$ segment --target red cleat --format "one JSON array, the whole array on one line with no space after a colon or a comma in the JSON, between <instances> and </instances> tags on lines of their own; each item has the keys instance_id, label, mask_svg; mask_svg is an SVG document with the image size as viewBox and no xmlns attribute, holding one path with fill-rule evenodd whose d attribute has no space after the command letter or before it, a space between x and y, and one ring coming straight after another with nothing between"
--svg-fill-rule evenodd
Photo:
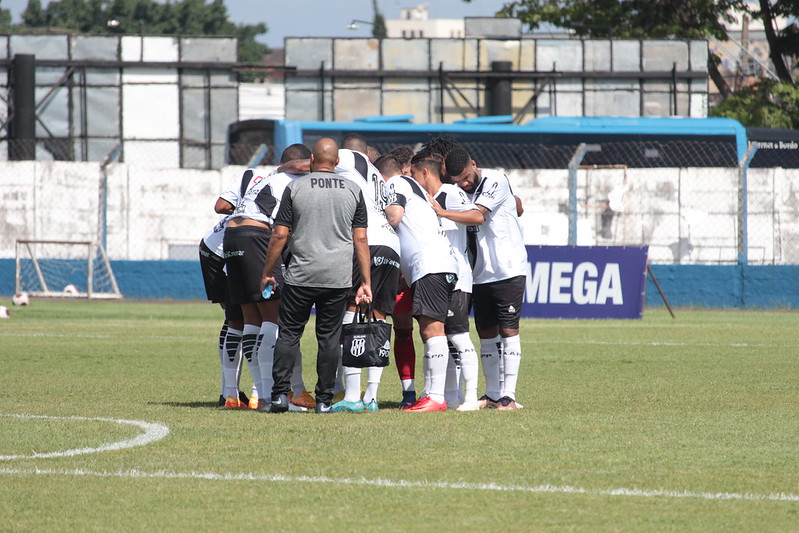
<instances>
[{"instance_id":1,"label":"red cleat","mask_svg":"<svg viewBox=\"0 0 799 533\"><path fill-rule=\"evenodd\" d=\"M445 411L447 410L447 405L445 401L439 402L434 401L428 396L427 396L418 400L411 405L402 409L403 411L410 412L422 412Z\"/></svg>"}]
</instances>

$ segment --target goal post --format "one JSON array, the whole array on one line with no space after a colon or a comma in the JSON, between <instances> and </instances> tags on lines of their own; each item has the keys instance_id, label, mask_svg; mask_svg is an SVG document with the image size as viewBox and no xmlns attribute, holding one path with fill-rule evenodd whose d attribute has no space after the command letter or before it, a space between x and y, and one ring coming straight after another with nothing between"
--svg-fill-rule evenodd
<instances>
[{"instance_id":1,"label":"goal post","mask_svg":"<svg viewBox=\"0 0 799 533\"><path fill-rule=\"evenodd\" d=\"M90 241L37 240L16 240L15 272L15 293L26 292L32 296L55 297L72 297L96 299L117 299L122 297L105 251L99 243Z\"/></svg>"}]
</instances>

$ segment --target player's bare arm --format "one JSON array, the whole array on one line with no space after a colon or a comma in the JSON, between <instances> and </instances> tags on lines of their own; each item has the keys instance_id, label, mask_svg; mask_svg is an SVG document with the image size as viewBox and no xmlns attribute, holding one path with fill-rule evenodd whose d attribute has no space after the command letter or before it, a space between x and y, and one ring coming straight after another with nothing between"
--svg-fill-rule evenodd
<instances>
[{"instance_id":1,"label":"player's bare arm","mask_svg":"<svg viewBox=\"0 0 799 533\"><path fill-rule=\"evenodd\" d=\"M515 194L514 199L515 197L516 207L516 212L518 217L521 217L524 211L524 210L521 199L517 196Z\"/></svg>"},{"instance_id":2,"label":"player's bare arm","mask_svg":"<svg viewBox=\"0 0 799 533\"><path fill-rule=\"evenodd\" d=\"M361 276L362 282L356 294L356 304L369 303L372 301L372 297L370 273L370 256L367 237L367 232L366 228L359 227L353 229L353 241L355 253Z\"/></svg>"},{"instance_id":3,"label":"player's bare arm","mask_svg":"<svg viewBox=\"0 0 799 533\"><path fill-rule=\"evenodd\" d=\"M400 223L404 214L404 208L399 205L388 205L384 210L387 219L389 223L392 227L396 228Z\"/></svg>"},{"instance_id":4,"label":"player's bare arm","mask_svg":"<svg viewBox=\"0 0 799 533\"><path fill-rule=\"evenodd\" d=\"M231 214L234 212L235 206L228 201L220 197L217 200L214 207L215 212L219 214Z\"/></svg>"},{"instance_id":5,"label":"player's bare arm","mask_svg":"<svg viewBox=\"0 0 799 533\"><path fill-rule=\"evenodd\" d=\"M273 273L274 268L281 257L282 252L285 246L289 232L289 228L281 225L276 225L273 229L272 235L269 242L264 269L262 276L261 288L262 292L267 285L275 286L276 282Z\"/></svg>"},{"instance_id":6,"label":"player's bare arm","mask_svg":"<svg viewBox=\"0 0 799 533\"><path fill-rule=\"evenodd\" d=\"M485 207L479 206L475 209L470 209L462 211L445 210L432 196L427 195L434 210L439 217L446 218L460 224L471 226L481 225L485 220L485 215L488 211Z\"/></svg>"},{"instance_id":7,"label":"player's bare arm","mask_svg":"<svg viewBox=\"0 0 799 533\"><path fill-rule=\"evenodd\" d=\"M311 171L310 159L300 159L288 161L279 165L277 169L278 172L282 172L290 174L303 174L307 173Z\"/></svg>"}]
</instances>

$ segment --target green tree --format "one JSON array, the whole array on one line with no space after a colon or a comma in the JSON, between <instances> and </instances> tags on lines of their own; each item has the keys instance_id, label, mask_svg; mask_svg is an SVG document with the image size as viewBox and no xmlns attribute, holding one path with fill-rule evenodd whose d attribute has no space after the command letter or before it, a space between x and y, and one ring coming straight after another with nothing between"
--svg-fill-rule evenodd
<instances>
[{"instance_id":1,"label":"green tree","mask_svg":"<svg viewBox=\"0 0 799 533\"><path fill-rule=\"evenodd\" d=\"M2 0L0 0L0 32L10 32L12 24L12 19L10 11L2 8Z\"/></svg>"},{"instance_id":2,"label":"green tree","mask_svg":"<svg viewBox=\"0 0 799 533\"><path fill-rule=\"evenodd\" d=\"M753 85L739 90L711 109L709 113L711 116L731 118L737 120L747 127L761 127L799 129L799 88L788 82L780 82L770 79L763 79Z\"/></svg>"},{"instance_id":3,"label":"green tree","mask_svg":"<svg viewBox=\"0 0 799 533\"><path fill-rule=\"evenodd\" d=\"M372 29L372 33L373 37L379 39L383 39L387 37L387 29L384 17L382 13L381 13L377 4L377 0L373 0L373 9L374 15Z\"/></svg>"},{"instance_id":4,"label":"green tree","mask_svg":"<svg viewBox=\"0 0 799 533\"><path fill-rule=\"evenodd\" d=\"M45 27L48 25L43 8L42 8L40 0L29 0L25 10L22 12L22 21L24 25L31 27Z\"/></svg>"},{"instance_id":5,"label":"green tree","mask_svg":"<svg viewBox=\"0 0 799 533\"><path fill-rule=\"evenodd\" d=\"M43 9L40 0L29 0L23 15L23 26L28 29L55 27L86 33L143 33L173 35L226 35L238 37L238 61L250 63L261 63L263 54L268 52L267 46L257 42L256 38L267 32L267 26L263 23L252 25L237 25L231 21L224 0L174 0L163 2L152 0L53 0ZM109 26L109 21L116 21Z\"/></svg>"}]
</instances>

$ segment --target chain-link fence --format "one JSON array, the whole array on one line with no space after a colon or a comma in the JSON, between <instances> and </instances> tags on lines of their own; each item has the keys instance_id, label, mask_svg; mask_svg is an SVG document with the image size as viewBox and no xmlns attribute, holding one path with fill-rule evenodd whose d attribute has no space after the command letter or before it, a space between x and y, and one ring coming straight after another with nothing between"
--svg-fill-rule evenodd
<instances>
[{"instance_id":1,"label":"chain-link fence","mask_svg":"<svg viewBox=\"0 0 799 533\"><path fill-rule=\"evenodd\" d=\"M710 142L657 143L632 140L628 142L548 146L530 143L463 143L481 168L504 168L525 207L522 222L527 244L611 246L618 245L648 245L650 262L668 264L799 264L799 168L749 168L729 144ZM195 259L199 240L220 218L212 209L217 196L237 179L245 166L227 166L215 171L179 168L156 146L141 151L150 158L142 165L121 163L118 151L110 150L104 163L45 161L0 161L0 179L5 217L0 223L0 257L13 258L17 239L94 241L102 244L111 260ZM261 143L240 158L259 161L258 154L275 148ZM385 142L376 146L383 154L397 145ZM267 174L273 167L258 167ZM784 150L788 165L792 154Z\"/></svg>"}]
</instances>

